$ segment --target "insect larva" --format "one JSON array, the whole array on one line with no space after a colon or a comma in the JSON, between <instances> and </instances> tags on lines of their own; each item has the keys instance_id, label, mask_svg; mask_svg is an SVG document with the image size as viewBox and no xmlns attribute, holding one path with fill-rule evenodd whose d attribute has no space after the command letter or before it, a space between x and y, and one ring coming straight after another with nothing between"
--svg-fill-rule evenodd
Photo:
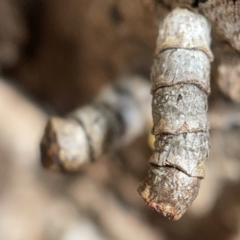
<instances>
[{"instance_id":1,"label":"insect larva","mask_svg":"<svg viewBox=\"0 0 240 240\"><path fill-rule=\"evenodd\" d=\"M150 85L147 80L139 76L132 76L128 77L124 77L118 81L115 85L105 87L94 100L91 104L79 108L65 118L51 117L48 122L41 144L42 163L45 167L55 171L77 171L81 169L83 165L96 159L106 152L113 149L118 148L129 143L146 131L149 120L151 115L149 106L151 101L150 93Z\"/></svg>"},{"instance_id":2,"label":"insect larva","mask_svg":"<svg viewBox=\"0 0 240 240\"><path fill-rule=\"evenodd\" d=\"M209 154L209 125L207 119L207 97L210 92L210 61L214 60L210 48L210 25L204 17L189 10L178 8L171 12L165 19L162 26L159 31L159 36L157 40L156 56L154 59L151 75L152 83L152 110L154 127L152 132L155 136L155 150L149 161L150 163L150 168L147 179L144 182L138 189L140 194L151 208L152 208L173 220L179 219L197 196L200 183L205 174L204 163Z\"/></svg>"}]
</instances>

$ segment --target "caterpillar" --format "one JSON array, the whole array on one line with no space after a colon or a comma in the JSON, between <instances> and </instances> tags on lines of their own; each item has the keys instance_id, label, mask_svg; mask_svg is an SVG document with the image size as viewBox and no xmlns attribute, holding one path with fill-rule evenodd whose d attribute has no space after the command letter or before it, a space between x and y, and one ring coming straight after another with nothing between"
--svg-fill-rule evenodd
<instances>
[{"instance_id":1,"label":"caterpillar","mask_svg":"<svg viewBox=\"0 0 240 240\"><path fill-rule=\"evenodd\" d=\"M54 171L66 171L68 172L81 170L84 165L93 161L101 156L105 153L114 149L119 148L131 142L146 131L151 114L149 106L151 102L150 89L150 84L144 77L134 75L121 77L115 84L107 86L101 90L96 98L89 104L76 109L65 118L55 117L50 117L47 124L41 143L41 160L44 167Z\"/></svg>"},{"instance_id":2,"label":"caterpillar","mask_svg":"<svg viewBox=\"0 0 240 240\"><path fill-rule=\"evenodd\" d=\"M207 114L208 106L207 99L210 92L210 63L213 59L213 55L210 49L211 37L210 35L211 27L207 20L201 15L186 9L177 8L168 14L159 30L157 41L156 51L151 71L152 89L152 104L153 126L152 133L155 137L154 145L155 149L149 161L150 165L148 176L143 183L139 186L138 191L149 207L161 213L170 219L175 220L179 219L191 204L196 197L200 186L200 181L205 177L205 162L209 155L209 124L207 118Z\"/></svg>"}]
</instances>

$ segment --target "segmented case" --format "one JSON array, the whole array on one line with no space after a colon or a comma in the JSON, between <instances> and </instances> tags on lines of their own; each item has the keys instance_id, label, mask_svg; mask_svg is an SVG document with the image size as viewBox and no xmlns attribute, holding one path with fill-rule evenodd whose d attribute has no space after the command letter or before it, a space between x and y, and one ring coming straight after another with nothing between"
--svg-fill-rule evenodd
<instances>
[{"instance_id":1,"label":"segmented case","mask_svg":"<svg viewBox=\"0 0 240 240\"><path fill-rule=\"evenodd\" d=\"M200 183L205 173L204 164L209 154L209 126L207 118L207 98L210 91L210 62L214 59L210 47L211 40L210 33L211 28L207 20L201 15L190 11L190 10L177 8L170 13L165 19L162 26L160 27L155 56L151 74L152 84L152 110L154 127L152 132L155 136L155 150L149 161L150 163L150 168L147 179L144 182L138 189L140 194L151 208L153 208L171 219L175 220L179 219L197 196Z\"/></svg>"},{"instance_id":2,"label":"segmented case","mask_svg":"<svg viewBox=\"0 0 240 240\"><path fill-rule=\"evenodd\" d=\"M95 160L107 152L121 147L131 142L136 138L147 130L148 122L151 117L151 113L150 104L151 100L150 91L150 84L144 77L131 75L121 77L116 83L108 86L101 90L96 98L89 104L81 107L77 109L64 118L56 117L50 117L47 124L44 135L41 142L41 158L43 166L54 171L80 171L84 165Z\"/></svg>"}]
</instances>

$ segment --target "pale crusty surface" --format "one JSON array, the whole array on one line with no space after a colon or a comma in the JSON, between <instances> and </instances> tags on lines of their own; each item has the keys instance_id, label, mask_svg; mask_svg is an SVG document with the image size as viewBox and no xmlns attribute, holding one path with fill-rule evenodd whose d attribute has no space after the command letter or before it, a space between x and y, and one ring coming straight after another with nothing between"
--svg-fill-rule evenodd
<instances>
[{"instance_id":1,"label":"pale crusty surface","mask_svg":"<svg viewBox=\"0 0 240 240\"><path fill-rule=\"evenodd\" d=\"M205 172L205 162L208 157L209 153L209 136L207 132L194 132L192 133L185 133L178 135L157 135L155 143L155 151L149 161L151 163L158 166L170 166L174 167L191 176L199 177L200 178L204 178Z\"/></svg>"},{"instance_id":2,"label":"pale crusty surface","mask_svg":"<svg viewBox=\"0 0 240 240\"><path fill-rule=\"evenodd\" d=\"M208 55L210 61L212 61L213 57L212 53L209 47L211 42L211 38L209 34L211 27L206 18L200 14L197 14L185 9L176 8L176 9L169 13L167 17L164 20L163 24L160 28L158 37L157 42L156 54L164 50L171 48L179 48L200 50L204 52Z\"/></svg>"},{"instance_id":3,"label":"pale crusty surface","mask_svg":"<svg viewBox=\"0 0 240 240\"><path fill-rule=\"evenodd\" d=\"M81 123L80 127L84 130L85 134L86 142L87 140L89 147L91 144L92 152L92 153L89 153L86 159L90 158L90 154L91 154L92 154L92 158L95 159L101 155L103 153L104 149L103 150L106 140L106 136L108 132L108 128L109 120L104 113L100 109L92 107L93 106L89 105L81 108L77 110L70 115L69 114L69 118L74 118L78 121L79 125ZM84 151L84 148L82 148L82 151Z\"/></svg>"},{"instance_id":4,"label":"pale crusty surface","mask_svg":"<svg viewBox=\"0 0 240 240\"><path fill-rule=\"evenodd\" d=\"M48 121L45 131L44 135L41 142L41 146L42 162L43 166L53 171L61 171L65 170L72 171L76 171L88 161L89 153L89 145L87 141L86 134L83 128L78 125L78 123L73 120L66 120L56 117L51 117Z\"/></svg>"},{"instance_id":5,"label":"pale crusty surface","mask_svg":"<svg viewBox=\"0 0 240 240\"><path fill-rule=\"evenodd\" d=\"M152 87L152 91L155 91L158 87L170 86L181 83L191 84L195 84L205 91L209 94L210 92L210 64L209 60L207 56L204 52L197 50L175 49L170 49L164 51L159 54L158 53L154 59L153 64L151 71Z\"/></svg>"},{"instance_id":6,"label":"pale crusty surface","mask_svg":"<svg viewBox=\"0 0 240 240\"><path fill-rule=\"evenodd\" d=\"M78 171L82 168L84 164L93 161L108 151L126 145L132 141L147 130L148 122L150 118L150 105L151 101L150 88L150 84L142 77L136 76L126 76L120 79L116 84L106 87L101 91L96 99L90 104L77 109L65 118L51 117L46 128L41 144L42 165L54 171Z\"/></svg>"},{"instance_id":7,"label":"pale crusty surface","mask_svg":"<svg viewBox=\"0 0 240 240\"><path fill-rule=\"evenodd\" d=\"M155 151L149 161L151 166L148 177L138 190L140 194L150 207L161 213L171 219L175 220L179 219L197 196L200 180L205 176L205 161L208 157L209 153L209 138L208 134L209 126L207 119L207 97L210 92L210 61L214 60L210 47L211 40L210 33L211 28L207 20L202 16L185 9L175 9L166 17L159 31L159 35L157 41L156 56L153 64L151 77L153 85L152 90L153 98L152 103L153 123L154 121L153 132L155 136Z\"/></svg>"},{"instance_id":8,"label":"pale crusty surface","mask_svg":"<svg viewBox=\"0 0 240 240\"><path fill-rule=\"evenodd\" d=\"M139 194L143 197L149 207L161 213L172 220L176 220L180 218L191 204L196 197L197 196L200 183L200 179L196 177L191 177L180 171L175 168L151 166L148 175L143 184L139 186L138 190Z\"/></svg>"},{"instance_id":9,"label":"pale crusty surface","mask_svg":"<svg viewBox=\"0 0 240 240\"><path fill-rule=\"evenodd\" d=\"M209 125L207 119L207 107L208 109L207 95L200 89L197 86L189 84L181 84L170 87L166 87L160 88L154 92L153 96L152 105L153 123L154 121L153 133L154 135L164 133L179 134L185 132L208 131Z\"/></svg>"}]
</instances>

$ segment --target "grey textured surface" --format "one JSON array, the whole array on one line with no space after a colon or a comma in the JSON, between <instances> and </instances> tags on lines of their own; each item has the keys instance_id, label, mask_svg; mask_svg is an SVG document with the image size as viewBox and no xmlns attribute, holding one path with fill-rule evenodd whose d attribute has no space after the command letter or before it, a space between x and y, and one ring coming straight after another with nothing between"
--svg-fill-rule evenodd
<instances>
[{"instance_id":1,"label":"grey textured surface","mask_svg":"<svg viewBox=\"0 0 240 240\"><path fill-rule=\"evenodd\" d=\"M209 139L208 132L209 126L207 118L207 97L210 92L210 61L214 60L210 47L211 40L210 33L211 28L207 20L199 14L194 13L186 9L181 9L177 8L170 13L165 19L159 31L156 50L157 55L154 60L151 77L153 85L152 90L153 98L152 103L153 123L154 121L153 132L155 136L155 151L149 161L151 165L148 177L138 190L140 194L150 207L160 212L165 216L173 220L179 219L196 197L198 193L200 179L204 178L205 172L205 162L209 154Z\"/></svg>"},{"instance_id":2,"label":"grey textured surface","mask_svg":"<svg viewBox=\"0 0 240 240\"><path fill-rule=\"evenodd\" d=\"M51 117L48 122L41 144L42 163L45 167L55 171L79 171L83 165L92 161L99 157L104 153L113 149L121 147L128 144L147 130L150 117L150 110L149 105L151 104L150 85L147 80L142 77L136 76L123 77L115 84L107 87L103 89L92 103L76 110L64 118Z\"/></svg>"},{"instance_id":3,"label":"grey textured surface","mask_svg":"<svg viewBox=\"0 0 240 240\"><path fill-rule=\"evenodd\" d=\"M167 133L178 134L184 132L207 131L209 127L207 119L207 95L200 89L197 86L189 84L180 84L170 87L160 88L154 92L153 97L152 103L153 123L154 121L153 133L154 135L163 133Z\"/></svg>"},{"instance_id":4,"label":"grey textured surface","mask_svg":"<svg viewBox=\"0 0 240 240\"><path fill-rule=\"evenodd\" d=\"M83 166L88 161L90 153L90 148L86 134L85 130L75 121L71 119L67 120L56 117L51 117L48 121L45 131L44 137L42 139L41 144L42 164L46 167L53 171L60 171L62 170L75 171L79 169L79 166Z\"/></svg>"},{"instance_id":5,"label":"grey textured surface","mask_svg":"<svg viewBox=\"0 0 240 240\"><path fill-rule=\"evenodd\" d=\"M147 202L148 206L161 213L165 216L173 220L179 219L197 196L200 183L199 178L195 177L191 177L178 170L174 168L166 167L159 167L151 166L148 174L148 178L144 182L139 188L138 190L140 194L145 200Z\"/></svg>"},{"instance_id":6,"label":"grey textured surface","mask_svg":"<svg viewBox=\"0 0 240 240\"><path fill-rule=\"evenodd\" d=\"M158 87L171 86L180 83L184 83L195 84L205 91L209 94L210 92L209 77L210 79L210 64L209 60L207 56L204 52L197 50L175 49L171 49L162 52L155 57L151 71L152 87L152 91L155 91Z\"/></svg>"},{"instance_id":7,"label":"grey textured surface","mask_svg":"<svg viewBox=\"0 0 240 240\"><path fill-rule=\"evenodd\" d=\"M116 111L120 113L124 126L125 130L122 135L115 136L114 140L116 147L128 144L130 142L142 133L144 128L146 128L148 121L151 117L151 110L149 107L152 98L150 94L150 85L147 79L143 77L136 75L130 76L132 77L126 76L121 78L115 85L107 87L103 89L95 100L95 101L101 109L101 105L108 105L116 109ZM116 119L112 119L111 126L112 124L112 128L116 127ZM112 111L110 114L113 115ZM111 118L111 116L108 117Z\"/></svg>"},{"instance_id":8,"label":"grey textured surface","mask_svg":"<svg viewBox=\"0 0 240 240\"><path fill-rule=\"evenodd\" d=\"M176 8L171 12L167 15L159 31L157 42L156 54L164 50L171 48L197 49L206 53L211 61L213 60L213 56L210 49L211 37L209 33L211 29L211 26L205 17L200 14L197 14L185 9Z\"/></svg>"},{"instance_id":9,"label":"grey textured surface","mask_svg":"<svg viewBox=\"0 0 240 240\"><path fill-rule=\"evenodd\" d=\"M100 109L92 107L94 106L88 105L77 110L70 115L69 116L70 119L74 119L78 120L78 124L79 128L82 128L85 133L86 142L88 143L89 148L91 144L92 152L88 150L88 153L86 157L85 156L85 161L88 162L87 159L91 157L90 156L92 153L92 158L95 159L102 154L104 150L103 147L105 146L106 142L106 136L108 132L108 128L109 122L113 119L109 118L112 116L106 117L106 113L105 113ZM75 148L83 152L87 149L84 148ZM119 128L115 127L115 128L111 130L117 132ZM83 141L83 139L79 139L79 141ZM78 165L81 166L81 163Z\"/></svg>"},{"instance_id":10,"label":"grey textured surface","mask_svg":"<svg viewBox=\"0 0 240 240\"><path fill-rule=\"evenodd\" d=\"M200 178L204 178L205 172L205 168L204 164L209 154L209 137L207 132L195 132L193 133L185 133L177 135L157 135L155 143L155 151L151 158L150 158L149 162L155 165L162 166L170 166L174 167L191 176L199 177Z\"/></svg>"}]
</instances>

